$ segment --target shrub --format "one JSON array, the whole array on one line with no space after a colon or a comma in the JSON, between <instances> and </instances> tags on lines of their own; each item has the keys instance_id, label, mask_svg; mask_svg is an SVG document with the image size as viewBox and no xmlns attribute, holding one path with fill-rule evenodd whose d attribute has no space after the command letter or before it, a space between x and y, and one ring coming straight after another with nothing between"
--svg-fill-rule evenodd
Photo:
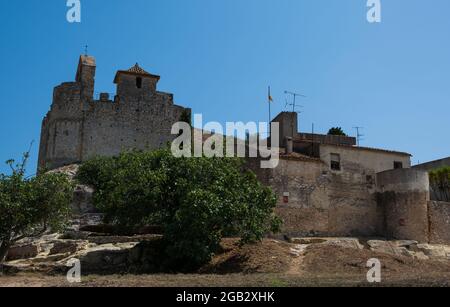
<instances>
[{"instance_id":1,"label":"shrub","mask_svg":"<svg viewBox=\"0 0 450 307\"><path fill-rule=\"evenodd\" d=\"M429 173L430 180L430 184L435 192L436 196L438 196L439 200L444 201L450 201L450 167L444 167L434 170Z\"/></svg>"},{"instance_id":2,"label":"shrub","mask_svg":"<svg viewBox=\"0 0 450 307\"><path fill-rule=\"evenodd\" d=\"M334 127L329 130L328 135L343 136L347 136L346 134L341 127Z\"/></svg>"},{"instance_id":3,"label":"shrub","mask_svg":"<svg viewBox=\"0 0 450 307\"><path fill-rule=\"evenodd\" d=\"M0 174L0 265L5 259L8 251L12 244L25 237L37 236L44 233L48 230L58 231L64 226L70 212L70 203L73 193L73 187L70 181L65 175L59 174L42 174L30 179L25 177L25 167L29 155L26 153L21 163L15 165L14 159L7 161L12 171L10 175Z\"/></svg>"},{"instance_id":4,"label":"shrub","mask_svg":"<svg viewBox=\"0 0 450 307\"><path fill-rule=\"evenodd\" d=\"M280 224L279 219L274 216L273 211L277 201L271 190L261 185L254 174L243 169L243 161L239 159L223 158L174 158L169 150L164 149L151 152L127 152L113 158L97 158L82 164L77 176L82 183L91 185L95 187L94 203L99 210L105 213L105 222L115 224L127 229L148 225L158 225L164 228L165 268L186 271L195 269L209 261L224 236L239 236L243 244L257 241L270 231L276 231Z\"/></svg>"}]
</instances>

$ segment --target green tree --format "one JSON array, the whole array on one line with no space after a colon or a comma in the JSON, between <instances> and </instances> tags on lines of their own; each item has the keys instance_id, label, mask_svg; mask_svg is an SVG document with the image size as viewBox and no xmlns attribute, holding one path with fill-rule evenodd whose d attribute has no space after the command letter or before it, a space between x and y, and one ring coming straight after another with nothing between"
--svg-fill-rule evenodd
<instances>
[{"instance_id":1,"label":"green tree","mask_svg":"<svg viewBox=\"0 0 450 307\"><path fill-rule=\"evenodd\" d=\"M436 196L442 201L450 201L450 167L441 167L430 172L429 175L430 179L430 183Z\"/></svg>"},{"instance_id":2,"label":"green tree","mask_svg":"<svg viewBox=\"0 0 450 307\"><path fill-rule=\"evenodd\" d=\"M169 150L164 149L151 152L128 152L114 158L98 158L84 163L79 170L77 177L81 182L95 187L94 202L97 208L105 214L105 222L115 224L128 229L146 225L158 225L164 228L163 247L164 267L173 270L189 271L195 269L209 261L219 246L221 239L225 236L240 236L242 244L259 241L268 232L278 230L280 222L273 212L277 200L271 190L260 184L254 174L243 169L243 160L226 158L174 158Z\"/></svg>"},{"instance_id":3,"label":"green tree","mask_svg":"<svg viewBox=\"0 0 450 307\"><path fill-rule=\"evenodd\" d=\"M61 229L64 225L70 212L69 207L73 192L73 186L67 176L60 174L42 174L32 178L25 178L25 167L30 153L25 153L21 162L16 165L14 160L6 161L12 171L10 175L0 174L0 267L5 259L9 249L14 243L23 238L41 235L48 230L57 231Z\"/></svg>"},{"instance_id":4,"label":"green tree","mask_svg":"<svg viewBox=\"0 0 450 307\"><path fill-rule=\"evenodd\" d=\"M341 127L334 127L329 130L328 135L343 136L347 136L347 135L343 130Z\"/></svg>"}]
</instances>

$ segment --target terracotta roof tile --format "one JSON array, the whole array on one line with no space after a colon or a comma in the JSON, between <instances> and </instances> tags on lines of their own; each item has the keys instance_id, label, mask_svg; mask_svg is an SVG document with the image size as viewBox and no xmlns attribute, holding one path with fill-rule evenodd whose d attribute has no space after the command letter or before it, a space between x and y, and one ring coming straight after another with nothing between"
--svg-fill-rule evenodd
<instances>
[{"instance_id":1,"label":"terracotta roof tile","mask_svg":"<svg viewBox=\"0 0 450 307\"><path fill-rule=\"evenodd\" d=\"M150 73L141 68L138 64L137 62L134 66L127 70L129 72L139 74L147 75L151 75Z\"/></svg>"},{"instance_id":2,"label":"terracotta roof tile","mask_svg":"<svg viewBox=\"0 0 450 307\"><path fill-rule=\"evenodd\" d=\"M159 80L160 78L160 76L156 75L154 75L146 71L138 65L138 63L137 62L134 66L127 70L119 70L116 75L114 81L114 83L118 83L120 73L121 74L127 74L145 76L155 78Z\"/></svg>"}]
</instances>

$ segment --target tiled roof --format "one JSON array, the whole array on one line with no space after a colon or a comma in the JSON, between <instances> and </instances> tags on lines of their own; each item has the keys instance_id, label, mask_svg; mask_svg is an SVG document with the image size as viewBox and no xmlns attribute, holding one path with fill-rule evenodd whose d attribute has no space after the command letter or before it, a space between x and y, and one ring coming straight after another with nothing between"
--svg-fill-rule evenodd
<instances>
[{"instance_id":1,"label":"tiled roof","mask_svg":"<svg viewBox=\"0 0 450 307\"><path fill-rule=\"evenodd\" d=\"M299 153L293 152L289 154L286 154L285 148L280 148L280 158L283 159L288 160L292 160L308 162L316 162L323 163L323 161L322 160L318 158L312 157L305 155Z\"/></svg>"},{"instance_id":2,"label":"tiled roof","mask_svg":"<svg viewBox=\"0 0 450 307\"><path fill-rule=\"evenodd\" d=\"M118 83L118 79L120 74L127 74L144 76L151 77L155 78L159 80L160 78L160 76L156 75L154 75L146 71L142 68L136 63L134 66L127 70L119 70L116 75L114 81L114 83Z\"/></svg>"},{"instance_id":3,"label":"tiled roof","mask_svg":"<svg viewBox=\"0 0 450 307\"><path fill-rule=\"evenodd\" d=\"M412 154L404 152L391 150L382 149L369 147L353 146L344 145L330 144L324 144L321 146L332 146L346 148L353 150L362 150L376 152L386 153L395 154L399 155L412 156Z\"/></svg>"},{"instance_id":4,"label":"tiled roof","mask_svg":"<svg viewBox=\"0 0 450 307\"><path fill-rule=\"evenodd\" d=\"M137 62L134 66L127 70L129 72L138 74L147 75L152 75L146 71L139 66Z\"/></svg>"}]
</instances>

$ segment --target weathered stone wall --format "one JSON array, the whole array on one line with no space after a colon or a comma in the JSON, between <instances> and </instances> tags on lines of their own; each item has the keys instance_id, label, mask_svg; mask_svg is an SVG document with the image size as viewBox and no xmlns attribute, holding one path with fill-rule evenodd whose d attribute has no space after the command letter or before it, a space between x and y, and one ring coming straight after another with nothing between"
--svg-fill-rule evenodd
<instances>
[{"instance_id":1,"label":"weathered stone wall","mask_svg":"<svg viewBox=\"0 0 450 307\"><path fill-rule=\"evenodd\" d=\"M450 244L450 203L446 202L430 201L428 205L429 213L429 228L430 232L429 239L431 244Z\"/></svg>"},{"instance_id":2,"label":"weathered stone wall","mask_svg":"<svg viewBox=\"0 0 450 307\"><path fill-rule=\"evenodd\" d=\"M156 84L160 77L151 75L136 75L132 73L123 72L117 79L117 95L114 100L93 100L95 73L95 58L82 56L80 61L75 82L66 82L55 88L51 109L44 119L42 124L39 160L39 169L52 169L75 163L79 163L95 156L112 156L129 149L155 149L163 146L175 137L171 134L172 125L181 119L183 113L190 115L191 110L175 105L173 101L173 95L156 91ZM137 78L141 78L141 87L137 86Z\"/></svg>"},{"instance_id":3,"label":"weathered stone wall","mask_svg":"<svg viewBox=\"0 0 450 307\"><path fill-rule=\"evenodd\" d=\"M398 169L377 174L378 194L378 202L384 213L382 228L384 229L383 233L389 238L396 239L416 240L422 242L428 242L429 236L428 210L429 192L429 184L428 173L411 169Z\"/></svg>"},{"instance_id":4,"label":"weathered stone wall","mask_svg":"<svg viewBox=\"0 0 450 307\"><path fill-rule=\"evenodd\" d=\"M377 205L376 198L376 189L374 177L367 178L365 171L361 169L359 173L336 173L332 172L330 183L328 189L328 197L330 202L329 217L329 234L337 236L373 236L380 235L380 222L381 214Z\"/></svg>"},{"instance_id":5,"label":"weathered stone wall","mask_svg":"<svg viewBox=\"0 0 450 307\"><path fill-rule=\"evenodd\" d=\"M277 168L269 170L259 169L259 163L249 164L257 174L259 179L272 188L278 197L276 212L284 221L282 233L293 236L373 236L379 233L380 213L376 201L375 179L367 181L366 172L361 168L359 173L333 173L326 164L317 159L300 159L282 158Z\"/></svg>"},{"instance_id":6,"label":"weathered stone wall","mask_svg":"<svg viewBox=\"0 0 450 307\"><path fill-rule=\"evenodd\" d=\"M362 148L362 147L341 146L322 144L320 147L320 157L329 167L331 162L331 154L339 154L341 159L341 172L360 173L361 169L367 170L372 174L394 169L394 162L400 162L403 164L403 168L411 168L411 160L408 154L399 153L380 150Z\"/></svg>"},{"instance_id":7,"label":"weathered stone wall","mask_svg":"<svg viewBox=\"0 0 450 307\"><path fill-rule=\"evenodd\" d=\"M116 155L124 150L132 148L141 149L153 149L165 146L167 142L172 141L175 136L171 135L172 124L180 120L185 108L173 105L172 101L167 101L164 93L154 93L150 101L147 100L123 103L101 102L96 101L85 114L84 125L82 161L84 161L97 155L106 156L111 156Z\"/></svg>"}]
</instances>

